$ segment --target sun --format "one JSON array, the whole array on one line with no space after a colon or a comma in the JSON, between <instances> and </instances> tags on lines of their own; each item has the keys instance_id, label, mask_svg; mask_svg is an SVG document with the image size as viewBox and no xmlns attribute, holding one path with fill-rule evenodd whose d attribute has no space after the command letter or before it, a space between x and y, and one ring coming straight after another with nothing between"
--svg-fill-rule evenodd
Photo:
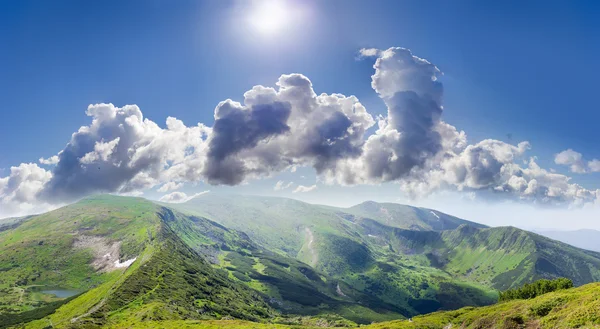
<instances>
[{"instance_id":1,"label":"sun","mask_svg":"<svg viewBox=\"0 0 600 329\"><path fill-rule=\"evenodd\" d=\"M282 0L261 0L255 2L251 9L249 16L249 23L256 31L262 34L274 34L282 30L286 26L290 19L290 9L286 6L286 2Z\"/></svg>"}]
</instances>

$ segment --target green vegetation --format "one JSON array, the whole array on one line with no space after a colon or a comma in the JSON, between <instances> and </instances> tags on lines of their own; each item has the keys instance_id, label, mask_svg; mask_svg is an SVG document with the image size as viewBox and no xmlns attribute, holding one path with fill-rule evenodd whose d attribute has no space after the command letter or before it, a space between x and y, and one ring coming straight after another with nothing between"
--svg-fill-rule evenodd
<instances>
[{"instance_id":1,"label":"green vegetation","mask_svg":"<svg viewBox=\"0 0 600 329\"><path fill-rule=\"evenodd\" d=\"M93 197L46 214L15 220L0 235L0 327L26 322L28 328L113 327L209 327L224 324L242 328L349 326L394 320L384 324L390 328L403 328L409 325L425 328L442 328L449 324L470 328L522 326L529 323L545 323L571 301L555 289L566 288L568 280L577 286L600 278L600 254L579 249L512 227L489 228L426 209L370 202L346 209L311 205L292 200L274 198L213 196L209 194L185 204L162 206L143 199L108 196ZM67 289L81 293L66 300L43 291ZM514 289L534 280L560 278L568 279L537 282L519 289ZM512 289L504 293L499 305L497 289ZM208 322L229 319L253 321ZM127 260L130 267L119 265ZM490 305L483 308L464 307ZM547 296L562 296L546 300Z\"/></svg>"},{"instance_id":2,"label":"green vegetation","mask_svg":"<svg viewBox=\"0 0 600 329\"><path fill-rule=\"evenodd\" d=\"M378 302L396 307L398 312L407 317L439 310L493 304L499 296L494 290L505 290L544 278L567 277L578 285L600 280L600 253L586 251L525 231L511 227L490 228L431 210L394 204L367 202L348 209L305 204L296 200L268 197L244 196L231 197L207 194L183 204L172 206L185 213L205 217L231 229L243 232L260 247L307 263L335 282L340 282L341 291L355 300L359 298L377 298ZM234 274L235 278L248 281L246 275ZM353 288L356 292L345 292L345 285ZM248 285L257 286L253 280Z\"/></svg>"},{"instance_id":3,"label":"green vegetation","mask_svg":"<svg viewBox=\"0 0 600 329\"><path fill-rule=\"evenodd\" d=\"M550 292L563 289L568 289L573 287L573 283L570 279L562 278L557 278L559 279L551 280L541 279L530 284L526 284L519 288L507 290L500 293L500 301L505 301L517 299L530 299L544 294Z\"/></svg>"},{"instance_id":4,"label":"green vegetation","mask_svg":"<svg viewBox=\"0 0 600 329\"><path fill-rule=\"evenodd\" d=\"M85 291L107 280L107 272L97 270L90 265L94 259L94 246L87 247L82 241L80 248L74 246L81 236L96 236L101 238L105 245L112 246L119 244L119 254L114 256L124 260L136 257L143 249L149 237L155 233L159 221L155 214L156 205L143 199L102 196L83 200L76 204L41 215L30 218L12 229L0 232L0 314L28 311L57 300L54 296L41 293L44 288L55 288Z\"/></svg>"},{"instance_id":5,"label":"green vegetation","mask_svg":"<svg viewBox=\"0 0 600 329\"><path fill-rule=\"evenodd\" d=\"M413 318L412 322L406 321L397 321L377 324L367 327L374 329L392 329L417 328L421 329L446 328L462 328L466 329L485 328L499 328L504 329L521 328L556 329L579 328L600 328L600 315L598 311L600 304L600 284L595 283L576 288L552 292L527 300L515 300L499 303L495 305L477 308L470 307L454 311L438 312Z\"/></svg>"},{"instance_id":6,"label":"green vegetation","mask_svg":"<svg viewBox=\"0 0 600 329\"><path fill-rule=\"evenodd\" d=\"M600 305L600 283L595 283L576 288L551 292L528 300L514 300L478 308L468 307L453 311L438 312L414 317L409 320L399 320L372 324L360 328L371 329L433 329L452 328L475 329L493 328L504 329L530 328L543 329L600 328L600 316L598 312ZM293 319L295 323L287 324L260 323L236 320L204 321L177 320L145 321L134 318L123 318L118 322L110 323L106 328L156 328L166 329L170 328L209 329L225 328L230 329L313 329L329 325L348 326L354 326L350 323L330 323L331 319L314 317Z\"/></svg>"}]
</instances>

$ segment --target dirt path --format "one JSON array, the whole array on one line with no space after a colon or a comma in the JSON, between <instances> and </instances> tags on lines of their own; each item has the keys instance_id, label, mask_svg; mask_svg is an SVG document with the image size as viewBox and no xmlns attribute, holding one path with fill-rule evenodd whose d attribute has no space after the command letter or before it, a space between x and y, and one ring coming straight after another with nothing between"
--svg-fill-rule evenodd
<instances>
[{"instance_id":1,"label":"dirt path","mask_svg":"<svg viewBox=\"0 0 600 329\"><path fill-rule=\"evenodd\" d=\"M318 255L316 250L314 248L314 236L311 230L307 227L305 230L308 236L308 242L307 247L311 255L311 258L310 265L314 267L317 263L318 259Z\"/></svg>"}]
</instances>

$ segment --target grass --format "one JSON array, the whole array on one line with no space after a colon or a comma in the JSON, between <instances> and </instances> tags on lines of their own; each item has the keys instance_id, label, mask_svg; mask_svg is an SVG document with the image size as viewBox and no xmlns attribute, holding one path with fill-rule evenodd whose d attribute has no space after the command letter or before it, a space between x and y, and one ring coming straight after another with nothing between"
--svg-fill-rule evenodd
<instances>
[{"instance_id":1,"label":"grass","mask_svg":"<svg viewBox=\"0 0 600 329\"><path fill-rule=\"evenodd\" d=\"M581 287L549 293L529 300L514 300L480 308L468 307L453 311L440 312L414 317L410 320L401 320L378 323L362 327L366 329L432 329L451 328L474 329L494 328L501 329L533 328L542 329L600 328L600 314L598 310L600 306L600 283L593 283ZM139 323L127 323L118 328L196 328L200 329L225 328L237 329L248 328L258 329L269 328L311 328L310 326L294 325L290 326L267 324L252 323L241 321L212 321L204 322L177 321L173 322Z\"/></svg>"},{"instance_id":2,"label":"grass","mask_svg":"<svg viewBox=\"0 0 600 329\"><path fill-rule=\"evenodd\" d=\"M136 256L143 250L146 241L158 225L158 219L155 213L156 206L147 200L106 196L84 199L76 204L28 219L15 228L0 233L0 313L15 313L32 310L56 299L40 296L39 290L44 287L49 287L85 291L101 284L110 279L110 275L95 271L90 265L93 256L91 249L71 248L77 235L90 235L103 236L109 241L121 241L121 259L128 259ZM34 286L38 289L29 289Z\"/></svg>"},{"instance_id":3,"label":"grass","mask_svg":"<svg viewBox=\"0 0 600 329\"><path fill-rule=\"evenodd\" d=\"M123 324L129 326L179 323L189 321L233 318L305 326L366 324L414 317L414 322L401 320L384 324L399 327L429 323L440 328L450 323L471 328L482 328L506 315L524 323L545 323L561 304L554 300L531 308L528 314L506 313L504 303L480 309L468 308L421 317L423 313L492 304L499 298L494 288L506 288L543 277L566 276L579 284L599 279L600 255L561 244L515 228L484 228L465 225L465 221L423 209L387 204L367 203L361 210L314 206L291 200L272 198L240 198L235 200L219 197L194 205L195 215L187 214L140 199L101 196L22 221L16 227L0 232L0 315L31 314L44 318L28 323L31 328L69 327L72 319L83 316L77 325L94 327ZM121 259L139 258L129 269L107 273L97 272L90 265L92 250L72 248L76 235L102 236L108 241L121 242ZM65 304L59 299L40 293L37 286L87 291ZM306 264L316 254L317 261L314 268ZM204 325L210 322L185 322L189 324ZM241 321L239 325L256 325ZM315 239L309 246L309 235Z\"/></svg>"}]
</instances>

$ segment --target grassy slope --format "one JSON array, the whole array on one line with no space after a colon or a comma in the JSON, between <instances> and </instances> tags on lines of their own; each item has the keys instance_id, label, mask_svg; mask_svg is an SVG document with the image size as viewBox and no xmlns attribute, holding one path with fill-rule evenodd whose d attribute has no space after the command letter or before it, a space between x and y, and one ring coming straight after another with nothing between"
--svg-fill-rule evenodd
<instances>
[{"instance_id":1,"label":"grassy slope","mask_svg":"<svg viewBox=\"0 0 600 329\"><path fill-rule=\"evenodd\" d=\"M600 280L600 253L583 250L541 236L536 234L511 227L503 227L483 229L475 229L462 225L458 230L443 232L443 238L450 253L446 258L447 264L443 267L452 274L465 277L502 290L515 287L542 278L568 277L577 285L588 283Z\"/></svg>"},{"instance_id":2,"label":"grassy slope","mask_svg":"<svg viewBox=\"0 0 600 329\"><path fill-rule=\"evenodd\" d=\"M285 313L312 315L325 314L327 323L353 323L336 315L361 322L383 321L400 318L394 306L361 294L342 284L349 296L341 296L336 292L337 282L297 260L260 248L244 234L227 228L203 218L185 216L141 199L102 196L85 200L79 203L31 220L5 236L7 241L21 241L17 238L29 234L30 238L38 238L31 229L36 227L46 241L53 241L57 236L100 235L123 242L125 258L137 256L137 261L128 269L98 275L89 265L92 256L89 250L83 250L86 257L78 258L71 257L73 239L64 242L57 251L51 248L42 254L56 257L62 253L70 267L76 266L89 276L97 275L97 280L89 285L95 288L75 298L46 317L41 308L32 310L33 314L44 318L28 323L31 328L109 325L126 319L134 321L220 318L225 317L258 320L278 315L264 300ZM85 290L88 286L70 286L68 282L80 280L80 277L69 277L70 271L50 281L43 279L47 285ZM11 266L10 272L28 273L29 267ZM286 316L276 321L291 322L303 322ZM143 236L138 246L127 238ZM16 264L23 259L20 253L11 258ZM48 275L41 270L41 279ZM215 262L212 267L205 259ZM360 299L362 304L355 303L355 299ZM148 227L152 227L152 233L148 234ZM38 271L35 267L32 262L31 269Z\"/></svg>"},{"instance_id":3,"label":"grassy slope","mask_svg":"<svg viewBox=\"0 0 600 329\"><path fill-rule=\"evenodd\" d=\"M260 293L272 306L285 314L315 315L324 314L337 314L359 323L366 323L401 318L398 308L375 297L367 296L344 283L334 279L293 258L264 249L257 245L245 234L232 230L201 217L189 216L164 208L161 217L194 250L213 262L230 280L244 284ZM340 295L337 290L338 283L343 288L345 296Z\"/></svg>"},{"instance_id":4,"label":"grassy slope","mask_svg":"<svg viewBox=\"0 0 600 329\"><path fill-rule=\"evenodd\" d=\"M384 225L386 221L368 218L348 212L344 209L312 205L289 199L262 197L205 195L186 204L173 206L182 211L207 217L228 227L242 231L265 247L308 263L339 282L342 293L356 300L372 296L380 303L393 305L405 316L429 312L443 308L453 308L469 305L486 305L494 302L497 296L494 292L477 284L457 281L444 271L431 266L429 259L422 253L437 243L442 243L439 233L432 237L428 236L431 231L416 232L420 236L414 236L414 232ZM445 227L461 225L464 221L439 213L438 216L447 221ZM400 206L411 212L410 222L418 222L419 208ZM437 222L441 221L428 211L422 210L427 221L421 221L424 227L431 216ZM395 215L395 224L399 227L402 219Z\"/></svg>"},{"instance_id":5,"label":"grassy slope","mask_svg":"<svg viewBox=\"0 0 600 329\"><path fill-rule=\"evenodd\" d=\"M494 293L481 286L503 290L542 278L569 277L577 286L600 279L600 254L579 249L515 228L489 228L431 210L400 205L368 202L346 209L313 205L282 198L242 196L222 196L209 194L175 207L184 211L201 214L226 226L246 232L252 239L273 250L281 252L313 265L319 270L363 292L400 307L407 316L439 309L449 309L469 305L485 305L494 301Z\"/></svg>"},{"instance_id":6,"label":"grassy slope","mask_svg":"<svg viewBox=\"0 0 600 329\"><path fill-rule=\"evenodd\" d=\"M411 321L403 320L378 323L363 327L367 329L436 329L451 328L474 329L487 329L491 328L502 329L532 328L541 329L596 328L600 328L600 283L593 283L581 287L549 293L530 300L516 300L478 308L469 307L453 311L438 312L412 318ZM142 322L134 320L125 321L115 324L113 328L186 328L209 329L223 328L238 329L282 329L287 328L304 329L315 328L309 325L295 325L291 326L255 323L243 321L176 321ZM319 323L311 323L316 327Z\"/></svg>"},{"instance_id":7,"label":"grassy slope","mask_svg":"<svg viewBox=\"0 0 600 329\"><path fill-rule=\"evenodd\" d=\"M0 313L28 311L55 299L38 291L42 289L49 288L73 289L84 291L109 279L110 275L96 272L89 264L93 258L91 250L72 248L74 239L81 234L103 236L110 241L122 241L121 250L121 259L130 259L140 254L150 235L154 234L158 224L158 218L152 214L157 205L142 199L116 198L108 196L88 199L73 205L31 218L13 229L0 232Z\"/></svg>"},{"instance_id":8,"label":"grassy slope","mask_svg":"<svg viewBox=\"0 0 600 329\"><path fill-rule=\"evenodd\" d=\"M146 235L148 227L144 227L145 240L142 251L136 252L137 260L125 271L119 270L101 275L102 280L96 287L61 306L53 314L27 324L28 328L43 328L49 325L56 327L93 327L106 325L126 319L137 320L164 320L220 318L226 316L243 319L258 320L271 317L275 314L258 294L244 285L232 281L215 269L179 238L165 222L158 206L147 201L114 199L112 196L83 201L84 205L90 202L95 206L109 207L113 213L115 209L115 201L126 201L128 207L136 209L140 206L150 206L152 211L146 215L153 220L144 220L140 218L132 223L121 221L121 227L136 231L139 226L149 222L157 225L154 233L150 236ZM86 233L102 229L104 223L94 223ZM41 226L48 220L36 223ZM86 266L90 260L89 256L85 261Z\"/></svg>"}]
</instances>

